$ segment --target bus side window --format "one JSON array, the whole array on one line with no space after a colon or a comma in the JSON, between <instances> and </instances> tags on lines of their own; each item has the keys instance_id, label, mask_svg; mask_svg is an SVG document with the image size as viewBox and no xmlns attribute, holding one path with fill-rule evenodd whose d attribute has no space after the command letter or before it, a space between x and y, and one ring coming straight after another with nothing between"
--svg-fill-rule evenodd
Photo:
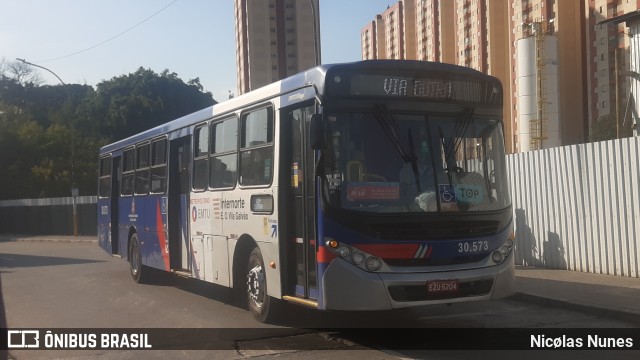
<instances>
[{"instance_id":1,"label":"bus side window","mask_svg":"<svg viewBox=\"0 0 640 360\"><path fill-rule=\"evenodd\" d=\"M151 193L159 194L166 192L167 182L167 139L155 140L152 145L151 182Z\"/></svg>"},{"instance_id":2,"label":"bus side window","mask_svg":"<svg viewBox=\"0 0 640 360\"><path fill-rule=\"evenodd\" d=\"M144 195L148 194L149 190L149 177L150 173L149 168L150 163L149 160L149 150L150 146L148 143L143 145L139 145L137 148L137 153L136 160L137 164L136 169L135 190L135 194L139 194Z\"/></svg>"},{"instance_id":3,"label":"bus side window","mask_svg":"<svg viewBox=\"0 0 640 360\"><path fill-rule=\"evenodd\" d=\"M237 139L238 131L237 118L234 117L212 125L211 132L212 145L210 163L210 177L209 179L211 188L231 188L235 187L237 179Z\"/></svg>"},{"instance_id":4,"label":"bus side window","mask_svg":"<svg viewBox=\"0 0 640 360\"><path fill-rule=\"evenodd\" d=\"M273 152L273 134L274 132L272 108L266 107L250 112L244 115L242 119L241 134L240 175L240 184L245 186L260 185L267 185L271 183L273 172L273 161L274 157Z\"/></svg>"},{"instance_id":5,"label":"bus side window","mask_svg":"<svg viewBox=\"0 0 640 360\"><path fill-rule=\"evenodd\" d=\"M129 196L133 194L134 188L135 168L134 153L134 149L132 148L124 151L124 158L122 179L121 186L121 195L125 196Z\"/></svg>"},{"instance_id":6,"label":"bus side window","mask_svg":"<svg viewBox=\"0 0 640 360\"><path fill-rule=\"evenodd\" d=\"M209 133L206 124L196 128L194 133L195 142L193 156L194 154L193 169L193 190L205 190L208 186L208 165L209 143Z\"/></svg>"},{"instance_id":7,"label":"bus side window","mask_svg":"<svg viewBox=\"0 0 640 360\"><path fill-rule=\"evenodd\" d=\"M99 198L107 198L111 196L111 171L112 173L111 166L111 156L100 158L99 175Z\"/></svg>"}]
</instances>

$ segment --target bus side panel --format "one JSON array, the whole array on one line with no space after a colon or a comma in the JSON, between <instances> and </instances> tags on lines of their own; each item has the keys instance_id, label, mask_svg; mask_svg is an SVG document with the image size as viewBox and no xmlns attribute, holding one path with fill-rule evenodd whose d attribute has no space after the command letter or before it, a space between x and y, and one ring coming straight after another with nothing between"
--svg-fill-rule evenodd
<instances>
[{"instance_id":1,"label":"bus side panel","mask_svg":"<svg viewBox=\"0 0 640 360\"><path fill-rule=\"evenodd\" d=\"M129 259L129 243L130 233L136 232L138 227L137 218L136 200L138 200L131 196L120 198L118 204L120 210L118 218L119 220L118 236L119 242L119 247L121 250L122 259Z\"/></svg>"},{"instance_id":2,"label":"bus side panel","mask_svg":"<svg viewBox=\"0 0 640 360\"><path fill-rule=\"evenodd\" d=\"M120 222L119 237L122 256L128 258L130 235L135 232L137 234L141 250L143 265L165 270L169 269L169 257L167 243L167 236L166 232L167 216L166 196L162 195L153 195L151 196L143 196L125 197L120 199L120 209L122 209L119 218Z\"/></svg>"},{"instance_id":3,"label":"bus side panel","mask_svg":"<svg viewBox=\"0 0 640 360\"><path fill-rule=\"evenodd\" d=\"M151 195L144 198L144 220L143 220L145 236L145 244L143 248L143 255L146 260L145 265L166 271L170 271L167 225L167 197L164 195Z\"/></svg>"},{"instance_id":4,"label":"bus side panel","mask_svg":"<svg viewBox=\"0 0 640 360\"><path fill-rule=\"evenodd\" d=\"M112 247L111 240L112 242L110 223L111 219L110 218L111 211L110 206L110 198L104 198L102 199L98 199L97 204L98 233L98 242L100 247L108 253L112 255Z\"/></svg>"}]
</instances>

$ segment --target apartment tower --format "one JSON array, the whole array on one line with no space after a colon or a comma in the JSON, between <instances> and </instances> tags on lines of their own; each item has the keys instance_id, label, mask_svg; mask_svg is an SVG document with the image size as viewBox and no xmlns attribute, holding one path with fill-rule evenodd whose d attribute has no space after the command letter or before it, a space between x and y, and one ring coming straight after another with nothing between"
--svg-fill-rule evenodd
<instances>
[{"instance_id":1,"label":"apartment tower","mask_svg":"<svg viewBox=\"0 0 640 360\"><path fill-rule=\"evenodd\" d=\"M320 59L319 0L234 0L236 34L237 78L238 93L242 94L308 69L318 64Z\"/></svg>"},{"instance_id":2,"label":"apartment tower","mask_svg":"<svg viewBox=\"0 0 640 360\"><path fill-rule=\"evenodd\" d=\"M362 30L363 59L405 59L451 63L470 67L497 77L502 81L505 94L511 94L511 83L509 75L507 0L402 0L391 6ZM505 133L509 139L512 133L512 120L511 107L507 105L504 112L505 126ZM507 151L512 151L511 143L507 141ZM397 19L398 14L406 19ZM386 34L381 38L380 33ZM404 34L404 38L397 39Z\"/></svg>"},{"instance_id":3,"label":"apartment tower","mask_svg":"<svg viewBox=\"0 0 640 360\"><path fill-rule=\"evenodd\" d=\"M416 45L416 60L450 63L456 63L455 24L448 19L454 19L455 3L451 1L431 1L413 1L416 3L415 10L416 17L415 28L416 37L415 41Z\"/></svg>"},{"instance_id":4,"label":"apartment tower","mask_svg":"<svg viewBox=\"0 0 640 360\"><path fill-rule=\"evenodd\" d=\"M621 124L630 120L630 93L629 84L631 80L628 76L630 68L630 45L633 36L624 22L606 22L606 20L619 16L637 11L640 7L640 0L624 0L620 1L604 0L585 0L588 4L585 8L586 27L585 31L587 51L586 62L587 77L586 82L588 92L586 96L588 105L587 112L590 125L607 115L619 119Z\"/></svg>"},{"instance_id":5,"label":"apartment tower","mask_svg":"<svg viewBox=\"0 0 640 360\"><path fill-rule=\"evenodd\" d=\"M585 42L585 31L595 27L595 19L587 25L584 16L587 6L591 15L601 10L609 16L630 11L623 2L632 3L637 8L639 0L402 0L382 14L382 17L396 7L412 9L416 19L412 28L406 20L404 34L415 33L415 59L455 63L498 77L502 82L506 96L504 117L507 152L525 151L584 142L588 131L587 114L598 112L597 105L603 113L614 99L610 94L613 83L611 69L615 51L608 47L597 48L601 41L606 46L606 35L598 35L598 31L620 34L620 25L613 30L594 29L591 34L594 51L600 53L597 57L589 56ZM598 71L602 79L586 76L588 72ZM617 38L618 47L622 47L622 41ZM618 68L629 66L618 62ZM589 109L587 103L596 104ZM383 53L386 58L396 58ZM587 89L587 83L595 84Z\"/></svg>"}]
</instances>

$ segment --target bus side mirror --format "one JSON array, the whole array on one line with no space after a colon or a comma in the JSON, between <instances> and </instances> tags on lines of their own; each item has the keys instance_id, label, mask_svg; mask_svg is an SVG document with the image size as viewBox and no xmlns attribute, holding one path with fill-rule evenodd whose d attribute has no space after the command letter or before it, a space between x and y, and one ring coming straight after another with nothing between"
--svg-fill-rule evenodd
<instances>
[{"instance_id":1,"label":"bus side mirror","mask_svg":"<svg viewBox=\"0 0 640 360\"><path fill-rule=\"evenodd\" d=\"M312 149L316 150L320 150L324 145L324 123L321 114L312 114L310 121L310 144Z\"/></svg>"}]
</instances>

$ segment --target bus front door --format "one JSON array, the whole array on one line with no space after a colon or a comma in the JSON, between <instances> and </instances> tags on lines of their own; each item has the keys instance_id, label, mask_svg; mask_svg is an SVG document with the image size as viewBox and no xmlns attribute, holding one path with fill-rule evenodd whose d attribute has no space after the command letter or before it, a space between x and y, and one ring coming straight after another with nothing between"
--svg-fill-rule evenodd
<instances>
[{"instance_id":1,"label":"bus front door","mask_svg":"<svg viewBox=\"0 0 640 360\"><path fill-rule=\"evenodd\" d=\"M316 226L314 160L314 152L310 147L308 136L304 136L308 133L310 117L315 111L315 105L289 110L285 116L289 119L289 132L288 136L291 140L291 148L285 152L290 154L285 164L289 164L290 170L290 189L288 197L287 215L289 227L287 233L288 250L287 255L289 267L294 267L288 272L291 274L290 283L294 284L293 292L296 297L305 299L318 300L318 294L316 260Z\"/></svg>"}]
</instances>

